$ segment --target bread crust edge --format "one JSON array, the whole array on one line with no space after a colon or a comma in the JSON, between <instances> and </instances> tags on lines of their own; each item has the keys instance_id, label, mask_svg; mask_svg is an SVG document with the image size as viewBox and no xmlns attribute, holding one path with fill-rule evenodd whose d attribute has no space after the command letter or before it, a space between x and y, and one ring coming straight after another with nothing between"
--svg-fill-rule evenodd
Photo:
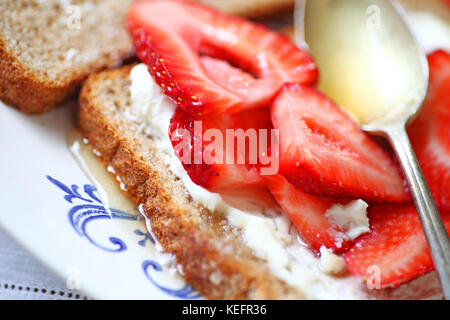
<instances>
[{"instance_id":1,"label":"bread crust edge","mask_svg":"<svg viewBox=\"0 0 450 320\"><path fill-rule=\"evenodd\" d=\"M103 61L94 67L88 68L83 72L76 74L73 77L57 80L48 79L44 73L34 71L22 64L8 47L4 40L0 36L0 99L10 105L27 114L40 114L53 108L70 96L77 90L85 79L91 74L109 68L119 66L122 60L132 57L134 53L134 49L130 46L129 50L119 53L119 60L113 58Z\"/></svg>"}]
</instances>

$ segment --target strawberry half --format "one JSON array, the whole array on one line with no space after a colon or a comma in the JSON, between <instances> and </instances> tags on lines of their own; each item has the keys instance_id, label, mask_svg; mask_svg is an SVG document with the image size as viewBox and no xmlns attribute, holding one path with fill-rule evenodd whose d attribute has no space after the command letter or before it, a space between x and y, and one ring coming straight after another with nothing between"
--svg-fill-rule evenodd
<instances>
[{"instance_id":1,"label":"strawberry half","mask_svg":"<svg viewBox=\"0 0 450 320\"><path fill-rule=\"evenodd\" d=\"M263 176L269 189L277 201L280 206L294 224L299 232L301 238L314 250L318 252L322 246L332 249L337 253L345 252L348 249L352 242L339 227L335 225L327 218L325 214L328 209L337 202L336 199L312 196L296 188L292 185L281 175Z\"/></svg>"},{"instance_id":2,"label":"strawberry half","mask_svg":"<svg viewBox=\"0 0 450 320\"><path fill-rule=\"evenodd\" d=\"M430 81L428 94L423 107L419 115L409 127L408 130L413 147L433 197L439 210L447 212L450 212L450 54L443 51L437 51L428 57L430 72Z\"/></svg>"},{"instance_id":3,"label":"strawberry half","mask_svg":"<svg viewBox=\"0 0 450 320\"><path fill-rule=\"evenodd\" d=\"M369 217L372 232L361 236L344 256L347 263L349 272L356 276L369 279L372 285L379 285L379 288L396 287L434 269L430 253L415 207L411 204L374 205L369 207ZM450 214L440 214L449 233L450 230Z\"/></svg>"},{"instance_id":4,"label":"strawberry half","mask_svg":"<svg viewBox=\"0 0 450 320\"><path fill-rule=\"evenodd\" d=\"M404 181L398 169L388 154L361 131L357 124L334 103L318 91L311 87L295 84L285 84L271 107L271 116L274 127L279 130L280 173L291 183L296 187L313 195L350 198L361 198L365 200L381 202L392 201L403 201L411 199L404 187Z\"/></svg>"},{"instance_id":5,"label":"strawberry half","mask_svg":"<svg viewBox=\"0 0 450 320\"><path fill-rule=\"evenodd\" d=\"M227 114L217 115L213 117L197 118L187 113L181 108L177 108L170 125L169 134L176 153L193 182L213 192L218 193L230 204L241 209L252 210L264 208L278 208L276 203L259 173L260 157L257 150L251 148L259 145L259 129L268 129L266 145L270 147L270 132L271 126L269 110L265 107L257 112L247 111L231 115ZM244 145L240 143L238 138L227 138L227 130L234 134L236 129L242 129L242 133L255 132L254 140L250 143L250 138L245 138ZM233 144L229 143L233 140Z\"/></svg>"},{"instance_id":6,"label":"strawberry half","mask_svg":"<svg viewBox=\"0 0 450 320\"><path fill-rule=\"evenodd\" d=\"M317 79L318 71L311 57L299 49L286 37L261 25L236 17L229 16L202 5L180 0L168 1L156 0L137 2L130 7L126 20L139 58L148 65L150 73L168 96L177 104L193 115L197 116L212 112L219 113L233 113L248 109L268 106L283 83L288 81L302 83L314 84ZM238 66L247 76L236 79L228 79L229 73L222 74L215 63L202 63L201 56L207 56L222 60L231 66Z\"/></svg>"}]
</instances>

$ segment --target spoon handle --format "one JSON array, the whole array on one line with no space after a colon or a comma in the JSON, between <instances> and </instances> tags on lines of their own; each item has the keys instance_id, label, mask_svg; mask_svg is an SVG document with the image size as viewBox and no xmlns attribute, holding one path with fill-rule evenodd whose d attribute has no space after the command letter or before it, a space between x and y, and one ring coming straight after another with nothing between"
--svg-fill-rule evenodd
<instances>
[{"instance_id":1,"label":"spoon handle","mask_svg":"<svg viewBox=\"0 0 450 320\"><path fill-rule=\"evenodd\" d=\"M386 132L401 164L405 175L424 231L436 270L438 274L445 298L450 300L450 241L447 233L433 200L429 189L410 142L404 126L399 126L388 130Z\"/></svg>"}]
</instances>

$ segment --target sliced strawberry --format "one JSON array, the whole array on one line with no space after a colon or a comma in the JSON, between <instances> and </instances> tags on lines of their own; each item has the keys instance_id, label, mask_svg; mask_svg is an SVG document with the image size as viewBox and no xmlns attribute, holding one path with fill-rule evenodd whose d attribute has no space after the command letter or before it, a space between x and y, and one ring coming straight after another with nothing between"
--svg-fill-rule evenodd
<instances>
[{"instance_id":1,"label":"sliced strawberry","mask_svg":"<svg viewBox=\"0 0 450 320\"><path fill-rule=\"evenodd\" d=\"M255 80L253 76L239 68L234 67L226 61L211 57L207 56L200 57L200 61L207 75L220 86L228 88L232 92L240 93L245 94L247 89L245 83L249 83Z\"/></svg>"},{"instance_id":2,"label":"sliced strawberry","mask_svg":"<svg viewBox=\"0 0 450 320\"><path fill-rule=\"evenodd\" d=\"M437 206L441 211L450 212L450 54L443 51L437 51L428 57L430 72L430 81L428 94L423 107L419 115L409 127L408 132L417 157Z\"/></svg>"},{"instance_id":3,"label":"sliced strawberry","mask_svg":"<svg viewBox=\"0 0 450 320\"><path fill-rule=\"evenodd\" d=\"M337 226L332 223L325 215L326 211L336 203L336 199L313 196L306 193L296 188L292 185L281 175L263 176L269 189L283 210L294 224L299 232L301 238L314 249L317 253L322 246L332 249L337 253L345 252L353 241Z\"/></svg>"},{"instance_id":4,"label":"sliced strawberry","mask_svg":"<svg viewBox=\"0 0 450 320\"><path fill-rule=\"evenodd\" d=\"M377 145L333 102L313 88L306 86L294 84L285 84L271 107L272 122L275 128L279 129L280 171L295 187L314 195L350 198L360 198L367 200L382 202L389 201L403 201L408 200L409 196L404 187L404 182L399 171L387 153Z\"/></svg>"},{"instance_id":5,"label":"sliced strawberry","mask_svg":"<svg viewBox=\"0 0 450 320\"><path fill-rule=\"evenodd\" d=\"M178 0L171 1L152 0L133 4L130 8L127 17L127 21L139 58L149 66L149 71L168 96L177 104L193 115L197 116L211 112L222 113L233 113L248 109L267 106L283 83L287 81L312 84L316 81L318 73L312 58L294 45L284 36L261 25L236 17L229 16L199 4ZM248 74L236 82L226 78L228 74L222 74L214 67L218 64L203 64L200 57L205 55L224 60L244 70Z\"/></svg>"},{"instance_id":6,"label":"sliced strawberry","mask_svg":"<svg viewBox=\"0 0 450 320\"><path fill-rule=\"evenodd\" d=\"M411 204L392 204L390 205L374 205L369 207L369 218L371 225L371 232L361 236L344 256L347 263L349 272L356 276L368 279L372 285L380 285L380 288L389 287L396 287L434 269L428 247L415 207ZM440 214L443 220L447 230L450 231L450 214Z\"/></svg>"},{"instance_id":7,"label":"sliced strawberry","mask_svg":"<svg viewBox=\"0 0 450 320\"><path fill-rule=\"evenodd\" d=\"M176 153L193 182L213 192L221 194L227 202L241 209L253 210L263 208L273 208L278 207L259 173L259 161L258 149L251 148L259 145L259 129L271 129L270 113L266 107L257 112L247 111L232 115L224 114L202 119L196 118L185 112L182 108L177 108L170 125L169 134ZM255 133L252 143L250 138L246 138L244 148L238 139L233 138L234 143L227 139L227 130L242 129L242 133ZM270 132L268 132L266 144L270 147ZM209 132L213 134L214 138L208 137Z\"/></svg>"}]
</instances>

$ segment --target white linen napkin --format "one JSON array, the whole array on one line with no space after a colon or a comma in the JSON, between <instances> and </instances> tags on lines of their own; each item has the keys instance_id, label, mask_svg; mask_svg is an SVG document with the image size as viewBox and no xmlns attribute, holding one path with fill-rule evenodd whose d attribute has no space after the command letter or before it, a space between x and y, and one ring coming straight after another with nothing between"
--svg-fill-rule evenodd
<instances>
[{"instance_id":1,"label":"white linen napkin","mask_svg":"<svg viewBox=\"0 0 450 320\"><path fill-rule=\"evenodd\" d=\"M0 300L20 300L27 299L38 300L47 299L56 300L79 299L89 299L84 294L76 290L69 290L66 286L64 281L51 273L31 256L23 250L11 239L4 232L0 230Z\"/></svg>"}]
</instances>

